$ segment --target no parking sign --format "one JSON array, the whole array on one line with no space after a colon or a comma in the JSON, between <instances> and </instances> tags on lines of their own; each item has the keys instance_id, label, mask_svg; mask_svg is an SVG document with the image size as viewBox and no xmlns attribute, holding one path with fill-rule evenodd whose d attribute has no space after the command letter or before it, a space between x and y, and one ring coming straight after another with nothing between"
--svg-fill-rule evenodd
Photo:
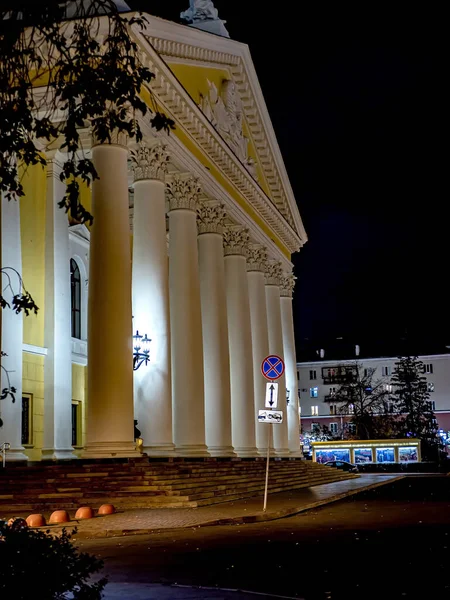
<instances>
[{"instance_id":1,"label":"no parking sign","mask_svg":"<svg viewBox=\"0 0 450 600\"><path fill-rule=\"evenodd\" d=\"M285 367L284 362L282 358L276 355L268 355L263 361L261 367L261 372L265 378L272 381L280 378L284 373Z\"/></svg>"}]
</instances>

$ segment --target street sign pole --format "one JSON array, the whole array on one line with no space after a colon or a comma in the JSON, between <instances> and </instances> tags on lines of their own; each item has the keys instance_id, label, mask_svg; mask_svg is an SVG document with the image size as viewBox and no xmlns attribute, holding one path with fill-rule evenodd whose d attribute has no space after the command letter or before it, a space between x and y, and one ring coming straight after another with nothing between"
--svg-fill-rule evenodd
<instances>
[{"instance_id":1,"label":"street sign pole","mask_svg":"<svg viewBox=\"0 0 450 600\"><path fill-rule=\"evenodd\" d=\"M265 490L264 495L264 499L263 512L266 512L267 502L268 488L269 468L270 446L271 434L272 428L272 424L268 424L268 429L267 450L266 467Z\"/></svg>"},{"instance_id":2,"label":"street sign pole","mask_svg":"<svg viewBox=\"0 0 450 600\"><path fill-rule=\"evenodd\" d=\"M265 411L258 411L261 418L261 422L268 422L267 458L266 456L266 472L264 498L263 512L266 512L268 491L270 452L270 445L273 422L282 422L283 414L281 411L274 411L272 415L272 409L277 407L278 389L278 384L273 382L284 374L285 366L283 359L277 355L269 355L262 361L261 368L262 375L270 382L266 390L266 396L265 405L268 410L269 415L261 414ZM266 420L270 414L278 419L271 422Z\"/></svg>"}]
</instances>

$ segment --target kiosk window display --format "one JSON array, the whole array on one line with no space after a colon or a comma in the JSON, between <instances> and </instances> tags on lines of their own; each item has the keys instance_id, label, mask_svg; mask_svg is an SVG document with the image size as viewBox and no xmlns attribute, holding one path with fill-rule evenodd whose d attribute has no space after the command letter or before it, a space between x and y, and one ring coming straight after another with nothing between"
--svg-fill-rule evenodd
<instances>
[{"instance_id":1,"label":"kiosk window display","mask_svg":"<svg viewBox=\"0 0 450 600\"><path fill-rule=\"evenodd\" d=\"M354 451L354 460L355 464L359 464L370 463L373 461L372 454L372 449L370 448L355 448Z\"/></svg>"},{"instance_id":2,"label":"kiosk window display","mask_svg":"<svg viewBox=\"0 0 450 600\"><path fill-rule=\"evenodd\" d=\"M413 447L400 447L399 450L399 462L418 462L417 448Z\"/></svg>"},{"instance_id":3,"label":"kiosk window display","mask_svg":"<svg viewBox=\"0 0 450 600\"><path fill-rule=\"evenodd\" d=\"M389 447L387 448L376 448L376 458L377 462L382 463L391 462L395 462L395 455L394 448Z\"/></svg>"},{"instance_id":4,"label":"kiosk window display","mask_svg":"<svg viewBox=\"0 0 450 600\"><path fill-rule=\"evenodd\" d=\"M316 450L316 462L321 463L325 463L331 461L341 461L350 462L350 451L347 447L347 449L342 449Z\"/></svg>"}]
</instances>

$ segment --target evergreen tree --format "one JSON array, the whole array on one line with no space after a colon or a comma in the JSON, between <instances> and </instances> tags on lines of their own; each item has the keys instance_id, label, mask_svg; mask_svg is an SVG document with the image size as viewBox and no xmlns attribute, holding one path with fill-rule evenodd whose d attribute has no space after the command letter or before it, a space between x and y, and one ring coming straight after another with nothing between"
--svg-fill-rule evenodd
<instances>
[{"instance_id":1,"label":"evergreen tree","mask_svg":"<svg viewBox=\"0 0 450 600\"><path fill-rule=\"evenodd\" d=\"M414 437L422 440L422 455L426 458L436 458L440 443L437 433L437 424L430 400L430 395L427 385L427 380L424 374L424 364L416 357L407 356L398 359L391 380L394 390L392 399L394 403L397 415L396 422L396 429L399 436L406 437Z\"/></svg>"}]
</instances>

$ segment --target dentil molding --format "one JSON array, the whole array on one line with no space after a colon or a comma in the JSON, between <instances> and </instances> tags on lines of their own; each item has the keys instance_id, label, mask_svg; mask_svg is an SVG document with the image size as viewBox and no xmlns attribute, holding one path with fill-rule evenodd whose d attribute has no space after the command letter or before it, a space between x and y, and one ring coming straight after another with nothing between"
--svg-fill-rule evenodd
<instances>
[{"instance_id":1,"label":"dentil molding","mask_svg":"<svg viewBox=\"0 0 450 600\"><path fill-rule=\"evenodd\" d=\"M205 152L250 204L262 217L290 252L296 252L306 240L300 239L293 227L292 217L288 211L283 216L283 206L285 202L278 205L277 201L273 202L261 189L247 168L231 149L226 142L207 119L199 107L192 100L178 81L174 80L172 73L155 51L148 43L147 39L132 27L137 42L141 47L140 57L144 65L153 71L155 77L152 82L152 90L163 108L167 109L180 126L184 128L195 141L200 148Z\"/></svg>"}]
</instances>

